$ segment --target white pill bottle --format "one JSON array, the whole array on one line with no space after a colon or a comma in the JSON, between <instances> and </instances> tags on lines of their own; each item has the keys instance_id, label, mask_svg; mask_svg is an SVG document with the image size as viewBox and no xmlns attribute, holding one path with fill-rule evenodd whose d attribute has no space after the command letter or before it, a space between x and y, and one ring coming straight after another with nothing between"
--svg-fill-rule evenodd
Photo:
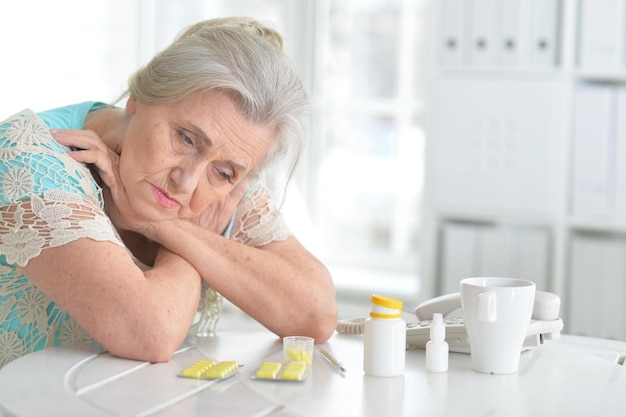
<instances>
[{"instance_id":1,"label":"white pill bottle","mask_svg":"<svg viewBox=\"0 0 626 417\"><path fill-rule=\"evenodd\" d=\"M402 301L382 295L373 295L370 299L372 305L370 316L364 323L364 358L363 367L365 374L380 377L390 377L403 375L405 366L406 344L406 324L402 317Z\"/></svg>"}]
</instances>

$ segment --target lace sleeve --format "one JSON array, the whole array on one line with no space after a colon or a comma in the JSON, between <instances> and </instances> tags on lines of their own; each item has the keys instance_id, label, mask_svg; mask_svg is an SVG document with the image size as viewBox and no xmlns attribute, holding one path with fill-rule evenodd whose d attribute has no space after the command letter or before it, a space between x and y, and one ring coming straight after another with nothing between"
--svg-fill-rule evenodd
<instances>
[{"instance_id":1,"label":"lace sleeve","mask_svg":"<svg viewBox=\"0 0 626 417\"><path fill-rule=\"evenodd\" d=\"M247 245L256 247L264 245L273 241L277 241L284 240L292 234L279 210L273 203L268 189L260 185L254 185L249 188L236 208L231 237L234 240Z\"/></svg>"},{"instance_id":2,"label":"lace sleeve","mask_svg":"<svg viewBox=\"0 0 626 417\"><path fill-rule=\"evenodd\" d=\"M30 259L39 255L44 248L59 246L83 237L114 242L124 246L105 212L101 192L87 168L66 155L67 150L53 139L43 121L28 109L0 123L0 255L4 256L7 264L26 265Z\"/></svg>"}]
</instances>

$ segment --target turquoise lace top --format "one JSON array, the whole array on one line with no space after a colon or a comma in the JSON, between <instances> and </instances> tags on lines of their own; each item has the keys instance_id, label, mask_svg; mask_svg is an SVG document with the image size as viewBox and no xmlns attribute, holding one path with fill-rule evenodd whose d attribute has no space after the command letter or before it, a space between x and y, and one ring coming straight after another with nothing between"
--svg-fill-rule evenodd
<instances>
[{"instance_id":1,"label":"turquoise lace top","mask_svg":"<svg viewBox=\"0 0 626 417\"><path fill-rule=\"evenodd\" d=\"M0 367L19 356L50 346L89 341L89 337L75 321L29 281L17 268L39 254L45 247L54 247L82 237L110 241L122 244L113 226L105 214L101 191L87 168L66 155L68 149L54 141L48 129L52 127L82 129L86 114L96 103L85 103L66 108L62 111L43 113L40 118L30 110L25 110L0 123Z\"/></svg>"},{"instance_id":2,"label":"turquoise lace top","mask_svg":"<svg viewBox=\"0 0 626 417\"><path fill-rule=\"evenodd\" d=\"M36 287L16 267L25 265L45 248L56 247L80 238L86 238L123 244L110 220L105 213L101 190L86 167L65 154L69 150L54 140L48 129L53 128L82 129L88 112L103 105L95 102L87 102L36 114L30 110L23 111L0 123L0 367L21 356L50 346L93 341L72 318ZM250 186L238 205L230 229L230 239L251 246L260 246L272 241L285 239L290 233L279 212L272 203L269 191L263 186L255 184ZM215 295L214 291L205 288L203 298Z\"/></svg>"}]
</instances>

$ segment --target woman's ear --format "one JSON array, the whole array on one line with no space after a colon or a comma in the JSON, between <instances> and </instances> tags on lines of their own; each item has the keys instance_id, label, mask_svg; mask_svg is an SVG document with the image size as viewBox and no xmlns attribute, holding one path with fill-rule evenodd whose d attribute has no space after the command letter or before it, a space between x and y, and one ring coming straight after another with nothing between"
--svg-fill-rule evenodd
<instances>
[{"instance_id":1,"label":"woman's ear","mask_svg":"<svg viewBox=\"0 0 626 417\"><path fill-rule=\"evenodd\" d=\"M126 106L126 110L127 114L132 115L136 113L136 109L137 103L135 98L134 97L130 97L127 101Z\"/></svg>"}]
</instances>

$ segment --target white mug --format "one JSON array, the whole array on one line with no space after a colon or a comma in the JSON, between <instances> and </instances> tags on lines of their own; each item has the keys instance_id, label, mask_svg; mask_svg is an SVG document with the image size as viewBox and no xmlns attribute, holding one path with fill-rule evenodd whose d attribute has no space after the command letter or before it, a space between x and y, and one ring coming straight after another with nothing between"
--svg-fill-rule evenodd
<instances>
[{"instance_id":1,"label":"white mug","mask_svg":"<svg viewBox=\"0 0 626 417\"><path fill-rule=\"evenodd\" d=\"M521 349L529 327L533 308L536 284L532 281L510 278L483 277L464 278L460 282L461 299L464 321L469 339L472 369L478 372L496 374L512 374L518 371Z\"/></svg>"}]
</instances>

